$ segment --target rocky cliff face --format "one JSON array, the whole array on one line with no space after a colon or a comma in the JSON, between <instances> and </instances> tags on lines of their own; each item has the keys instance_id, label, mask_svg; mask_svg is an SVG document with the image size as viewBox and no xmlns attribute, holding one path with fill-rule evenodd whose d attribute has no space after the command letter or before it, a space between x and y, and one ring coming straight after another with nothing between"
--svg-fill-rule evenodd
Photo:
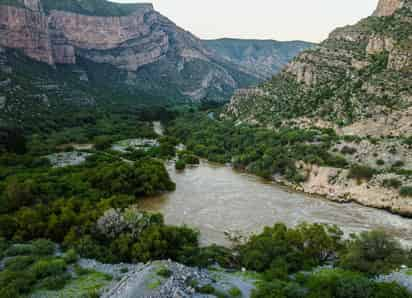
<instances>
[{"instance_id":1,"label":"rocky cliff face","mask_svg":"<svg viewBox=\"0 0 412 298\"><path fill-rule=\"evenodd\" d=\"M170 100L225 100L235 88L255 83L258 77L243 70L238 66L222 59L204 47L199 39L178 27L172 22L154 10L151 4L120 5L103 0L83 2L71 0L56 1L44 0L12 0L14 1L0 1L0 46L5 48L19 50L32 59L45 63L55 68L64 65L74 65L83 68L90 78L100 76L99 81L106 80L115 86L134 95L140 92L166 97ZM109 75L108 67L112 68Z\"/></svg>"},{"instance_id":2,"label":"rocky cliff face","mask_svg":"<svg viewBox=\"0 0 412 298\"><path fill-rule=\"evenodd\" d=\"M79 15L72 13L60 11L52 11L48 17L51 43L53 48L53 59L54 63L66 64L76 64L76 55L80 55L98 63L108 63L120 68L132 71L137 71L139 67L148 64L158 61L162 56L166 54L169 48L169 38L166 31L151 28L161 21L161 16L154 12L153 10L145 8L129 16L117 17L99 17ZM111 50L118 50L117 56Z\"/></svg>"},{"instance_id":3,"label":"rocky cliff face","mask_svg":"<svg viewBox=\"0 0 412 298\"><path fill-rule=\"evenodd\" d=\"M28 56L32 58L49 64L53 64L52 50L49 35L48 17L38 10L32 10L28 8L21 8L9 6L0 6L0 36L2 37L0 40L0 46L8 47L22 50ZM35 8L37 6L31 5L27 7Z\"/></svg>"},{"instance_id":4,"label":"rocky cliff face","mask_svg":"<svg viewBox=\"0 0 412 298\"><path fill-rule=\"evenodd\" d=\"M379 0L378 6L373 15L376 16L389 16L393 14L398 9L402 7L403 3L403 1L401 0Z\"/></svg>"},{"instance_id":5,"label":"rocky cliff face","mask_svg":"<svg viewBox=\"0 0 412 298\"><path fill-rule=\"evenodd\" d=\"M154 62L167 52L169 39L167 33L159 28L158 24L163 22L170 26L174 25L154 11L152 6L144 5L130 15L108 17L83 15L67 11L51 10L46 14L43 9L40 0L24 0L24 7L6 6L0 6L0 32L5 38L0 39L0 45L5 47L19 49L35 60L52 64L76 64L76 55L80 55L86 51L95 51L94 54L84 55L97 62L106 62L119 67L136 71L139 66ZM119 59L121 53L116 57L103 52L119 48L125 52L129 51L123 59ZM154 48L145 48L145 44ZM130 65L124 62L130 60Z\"/></svg>"},{"instance_id":6,"label":"rocky cliff face","mask_svg":"<svg viewBox=\"0 0 412 298\"><path fill-rule=\"evenodd\" d=\"M314 49L305 51L299 55L277 76L260 86L261 91L253 93L264 95L244 96L245 92L236 94L229 105L227 114L238 120L264 124L270 127L293 122L298 125L312 119L312 124L321 123L335 127L339 126L344 131L359 135L404 135L406 129L400 129L398 123L408 123L410 116L408 111L412 104L412 82L411 78L412 64L412 1L388 1L381 0L373 16L362 20L358 24L337 29L331 33L328 39ZM377 129L378 126L382 128L382 120L385 124L386 129ZM400 121L391 121L393 114Z\"/></svg>"}]
</instances>

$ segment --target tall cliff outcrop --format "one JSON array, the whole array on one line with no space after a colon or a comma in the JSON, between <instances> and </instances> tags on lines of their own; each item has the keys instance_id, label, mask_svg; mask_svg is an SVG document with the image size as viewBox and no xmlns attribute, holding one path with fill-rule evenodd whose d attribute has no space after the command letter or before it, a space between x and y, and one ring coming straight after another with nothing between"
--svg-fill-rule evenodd
<instances>
[{"instance_id":1,"label":"tall cliff outcrop","mask_svg":"<svg viewBox=\"0 0 412 298\"><path fill-rule=\"evenodd\" d=\"M403 0L379 0L378 6L374 13L373 12L373 16L390 16L394 14L396 10L402 7L404 2Z\"/></svg>"},{"instance_id":2,"label":"tall cliff outcrop","mask_svg":"<svg viewBox=\"0 0 412 298\"><path fill-rule=\"evenodd\" d=\"M281 74L266 82L252 92L239 91L232 99L227 111L228 115L240 121L263 124L271 127L293 123L297 125L318 125L334 127L343 132L359 135L411 135L412 110L412 0L381 0L373 16L365 19L354 25L336 29L329 37L316 48L302 52L283 70Z\"/></svg>"},{"instance_id":3,"label":"tall cliff outcrop","mask_svg":"<svg viewBox=\"0 0 412 298\"><path fill-rule=\"evenodd\" d=\"M57 67L64 65L75 65L83 68L86 60L87 72L94 71L90 77L103 74L100 68L112 67L117 74L114 82L112 77L106 77L107 81L118 86L123 90L129 90L132 95L138 91L168 97L173 100L192 100L196 101L207 99L223 100L236 88L257 82L257 77L244 71L240 67L222 59L204 47L198 38L178 27L171 21L154 10L152 4L134 4L129 5L117 4L101 0L84 1L70 0L55 1L47 0L9 0L0 2L0 46L5 48L19 50L32 59Z\"/></svg>"},{"instance_id":4,"label":"tall cliff outcrop","mask_svg":"<svg viewBox=\"0 0 412 298\"><path fill-rule=\"evenodd\" d=\"M54 63L52 55L52 50L49 32L48 18L41 10L31 10L37 7L31 3L27 8L23 8L10 6L0 6L0 46L24 50L23 51L25 54L34 59L40 61L50 64Z\"/></svg>"}]
</instances>

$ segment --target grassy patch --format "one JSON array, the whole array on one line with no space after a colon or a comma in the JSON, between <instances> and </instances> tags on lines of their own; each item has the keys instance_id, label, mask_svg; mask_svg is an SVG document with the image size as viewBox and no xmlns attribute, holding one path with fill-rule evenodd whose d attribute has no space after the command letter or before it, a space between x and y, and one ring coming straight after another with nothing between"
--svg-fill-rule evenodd
<instances>
[{"instance_id":1,"label":"grassy patch","mask_svg":"<svg viewBox=\"0 0 412 298\"><path fill-rule=\"evenodd\" d=\"M151 282L147 285L147 288L152 290L157 288L161 285L161 281L159 280L155 280Z\"/></svg>"},{"instance_id":2,"label":"grassy patch","mask_svg":"<svg viewBox=\"0 0 412 298\"><path fill-rule=\"evenodd\" d=\"M171 270L165 267L162 267L158 269L156 273L157 275L165 278L169 278L173 273Z\"/></svg>"},{"instance_id":3,"label":"grassy patch","mask_svg":"<svg viewBox=\"0 0 412 298\"><path fill-rule=\"evenodd\" d=\"M252 280L257 281L264 279L263 278L262 274L257 272L252 271L248 271L242 272L240 271L233 274L233 275L240 278L244 281L248 281Z\"/></svg>"},{"instance_id":4,"label":"grassy patch","mask_svg":"<svg viewBox=\"0 0 412 298\"><path fill-rule=\"evenodd\" d=\"M62 290L56 291L52 291L38 290L33 293L29 298L44 298L61 297L68 298L87 297L91 297L96 293L103 287L108 284L111 279L111 276L101 273L97 272L93 272L86 275L81 276L78 278L73 280L66 285Z\"/></svg>"},{"instance_id":5,"label":"grassy patch","mask_svg":"<svg viewBox=\"0 0 412 298\"><path fill-rule=\"evenodd\" d=\"M242 293L240 289L236 287L232 287L228 292L231 297L241 297L242 295Z\"/></svg>"}]
</instances>

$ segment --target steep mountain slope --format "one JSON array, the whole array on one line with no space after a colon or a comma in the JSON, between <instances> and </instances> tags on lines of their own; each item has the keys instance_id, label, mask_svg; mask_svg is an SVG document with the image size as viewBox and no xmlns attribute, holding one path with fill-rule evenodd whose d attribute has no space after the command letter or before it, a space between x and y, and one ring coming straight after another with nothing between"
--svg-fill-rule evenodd
<instances>
[{"instance_id":1,"label":"steep mountain slope","mask_svg":"<svg viewBox=\"0 0 412 298\"><path fill-rule=\"evenodd\" d=\"M253 71L209 48L200 40L154 10L152 4L119 4L102 0L60 0L0 0L0 77L4 86L0 90L0 108L3 112L0 122L29 126L34 125L45 114L58 114L53 108L84 106L86 101L87 106L121 102L135 105L146 104L170 104L207 101L224 101L229 99L235 89L253 85L260 81L262 76L259 72ZM294 46L287 49L290 53L282 52L282 58L296 54ZM43 100L32 100L39 97Z\"/></svg>"},{"instance_id":2,"label":"steep mountain slope","mask_svg":"<svg viewBox=\"0 0 412 298\"><path fill-rule=\"evenodd\" d=\"M170 101L199 100L210 98L220 100L228 96L235 88L257 82L257 78L246 73L226 61L222 62L204 47L198 39L155 11L150 4L121 5L99 0L84 1L70 0L58 1L40 0L0 0L0 46L11 49L17 49L34 60L46 63L56 69L63 65L75 65L85 70L88 76L100 76L99 80L105 80L121 90L127 90L131 95L141 92L164 97Z\"/></svg>"},{"instance_id":3,"label":"steep mountain slope","mask_svg":"<svg viewBox=\"0 0 412 298\"><path fill-rule=\"evenodd\" d=\"M273 127L282 124L290 125L291 121L300 126L315 125L334 127L343 132L359 135L411 135L412 107L412 0L381 0L374 15L361 21L355 25L336 29L319 47L303 52L297 57L277 76L263 84L258 88L238 91L232 99L227 111L230 116L238 120L266 125Z\"/></svg>"},{"instance_id":4,"label":"steep mountain slope","mask_svg":"<svg viewBox=\"0 0 412 298\"><path fill-rule=\"evenodd\" d=\"M232 98L224 115L242 123L249 123L279 131L292 131L298 129L298 133L290 133L290 138L304 139L305 134L322 131L314 140L300 142L297 151L288 150L286 155L293 160L290 167L297 171L301 180L297 182L283 174L273 176L274 179L305 192L320 195L339 202L356 202L364 205L385 209L408 216L412 215L412 33L412 0L380 0L377 8L373 15L354 25L336 29L319 47L305 51L299 55L278 75L256 88L239 90ZM276 161L280 157L277 151L271 156L271 150L262 151ZM332 134L334 140L325 141L326 134ZM328 161L324 156L325 150L327 155L335 157ZM264 158L265 164L273 165Z\"/></svg>"},{"instance_id":5,"label":"steep mountain slope","mask_svg":"<svg viewBox=\"0 0 412 298\"><path fill-rule=\"evenodd\" d=\"M214 52L234 64L238 65L244 69L249 73L263 79L267 79L277 73L298 54L302 51L315 46L311 43L302 41L294 41L282 42L271 40L252 40L238 39L222 38L224 39L210 40L203 40L203 44Z\"/></svg>"}]
</instances>

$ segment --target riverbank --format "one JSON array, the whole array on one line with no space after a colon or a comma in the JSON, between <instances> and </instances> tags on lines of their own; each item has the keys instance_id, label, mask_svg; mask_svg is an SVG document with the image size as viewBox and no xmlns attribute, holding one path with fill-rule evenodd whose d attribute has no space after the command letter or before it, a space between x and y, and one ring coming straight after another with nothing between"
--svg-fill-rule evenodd
<instances>
[{"instance_id":1,"label":"riverbank","mask_svg":"<svg viewBox=\"0 0 412 298\"><path fill-rule=\"evenodd\" d=\"M222 163L232 163L234 167L283 184L293 189L309 194L318 195L335 202L355 202L361 205L386 210L402 216L412 216L412 157L409 141L403 137L387 138L364 138L353 136L341 136L331 129L287 127L272 130L246 125L236 125L229 121L212 120L202 113L183 115L168 126L168 133L186 144L188 149L198 156Z\"/></svg>"},{"instance_id":2,"label":"riverbank","mask_svg":"<svg viewBox=\"0 0 412 298\"><path fill-rule=\"evenodd\" d=\"M370 180L359 180L348 178L349 170L330 167L322 167L314 165L308 165L301 163L300 168L307 177L306 181L300 184L293 183L281 176L273 176L272 180L288 187L292 190L311 195L317 195L334 202L341 203L356 203L366 207L375 208L408 218L412 218L412 198L400 196L398 189L382 187L383 181L388 180L393 178L391 174L381 174L377 175Z\"/></svg>"}]
</instances>

